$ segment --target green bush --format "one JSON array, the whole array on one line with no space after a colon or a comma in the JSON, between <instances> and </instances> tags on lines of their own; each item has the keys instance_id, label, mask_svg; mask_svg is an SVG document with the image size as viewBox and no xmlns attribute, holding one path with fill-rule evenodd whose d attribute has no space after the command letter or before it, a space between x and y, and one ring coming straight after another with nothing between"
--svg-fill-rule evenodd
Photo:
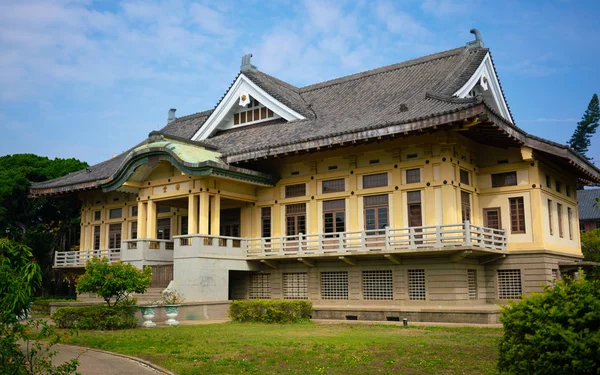
<instances>
[{"instance_id":1,"label":"green bush","mask_svg":"<svg viewBox=\"0 0 600 375\"><path fill-rule=\"evenodd\" d=\"M72 298L61 298L45 297L35 298L31 307L31 311L32 315L39 317L45 317L50 316L50 308L49 304L55 302L72 302L75 300Z\"/></svg>"},{"instance_id":2,"label":"green bush","mask_svg":"<svg viewBox=\"0 0 600 375\"><path fill-rule=\"evenodd\" d=\"M293 300L238 300L232 302L229 309L229 316L233 321L242 322L286 323L299 322L310 318L312 313L312 303L307 301Z\"/></svg>"},{"instance_id":3,"label":"green bush","mask_svg":"<svg viewBox=\"0 0 600 375\"><path fill-rule=\"evenodd\" d=\"M586 280L581 272L576 280L558 281L554 287L547 287L545 293L533 295L519 302L515 302L504 308L500 319L504 326L504 334L499 343L499 354L498 369L503 374L551 374L555 375L570 374L600 374L600 280Z\"/></svg>"},{"instance_id":4,"label":"green bush","mask_svg":"<svg viewBox=\"0 0 600 375\"><path fill-rule=\"evenodd\" d=\"M110 307L102 305L95 305L93 306L71 307L62 307L57 309L51 317L58 327L71 329L72 328L84 330L112 330L134 328L138 326L138 320L135 314L137 307L133 306L116 306Z\"/></svg>"}]
</instances>

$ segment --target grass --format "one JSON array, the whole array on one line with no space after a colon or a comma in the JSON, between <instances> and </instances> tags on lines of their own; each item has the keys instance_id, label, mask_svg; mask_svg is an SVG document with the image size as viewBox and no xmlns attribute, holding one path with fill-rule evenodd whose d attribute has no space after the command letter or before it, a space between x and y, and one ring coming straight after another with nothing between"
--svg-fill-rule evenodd
<instances>
[{"instance_id":1,"label":"grass","mask_svg":"<svg viewBox=\"0 0 600 375\"><path fill-rule=\"evenodd\" d=\"M114 331L81 331L75 336L69 338L68 343L102 349L143 358L182 375L199 374L235 374L246 373L269 374L494 374L497 355L496 342L502 333L502 329L488 328L404 327L389 325L304 324L275 325L242 323L225 323L220 324Z\"/></svg>"}]
</instances>

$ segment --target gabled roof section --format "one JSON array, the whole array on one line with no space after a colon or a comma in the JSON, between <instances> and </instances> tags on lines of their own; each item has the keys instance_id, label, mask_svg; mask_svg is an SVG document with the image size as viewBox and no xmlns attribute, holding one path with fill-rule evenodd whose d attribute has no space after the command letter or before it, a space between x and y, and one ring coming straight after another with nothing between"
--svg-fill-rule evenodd
<instances>
[{"instance_id":1,"label":"gabled roof section","mask_svg":"<svg viewBox=\"0 0 600 375\"><path fill-rule=\"evenodd\" d=\"M202 126L191 138L193 140L204 140L212 136L220 127L224 127L239 106L239 100L242 95L249 95L271 110L280 117L288 121L301 120L306 118L304 116L279 100L253 81L249 76L254 76L255 80L261 82L260 79L270 84L264 84L265 87L271 88L273 93L280 98L287 98L283 101L290 103L295 101L299 102L300 98L295 95L293 90L278 83L272 82L267 75L257 74L251 71L247 71L239 74L236 80L217 106L206 120Z\"/></svg>"}]
</instances>

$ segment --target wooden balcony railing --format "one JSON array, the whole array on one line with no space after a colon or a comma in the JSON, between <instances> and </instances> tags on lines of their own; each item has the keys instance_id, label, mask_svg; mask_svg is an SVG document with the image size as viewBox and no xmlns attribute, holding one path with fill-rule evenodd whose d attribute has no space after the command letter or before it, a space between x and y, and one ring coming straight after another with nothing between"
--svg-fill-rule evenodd
<instances>
[{"instance_id":1,"label":"wooden balcony railing","mask_svg":"<svg viewBox=\"0 0 600 375\"><path fill-rule=\"evenodd\" d=\"M249 257L281 255L316 254L336 253L340 252L416 250L422 248L442 249L452 247L477 247L482 249L504 251L507 247L507 240L505 231L477 226L467 222L459 224L413 227L396 229L390 228L372 230L352 231L327 234L300 234L296 236L285 236L249 239L247 241L247 252Z\"/></svg>"},{"instance_id":2,"label":"wooden balcony railing","mask_svg":"<svg viewBox=\"0 0 600 375\"><path fill-rule=\"evenodd\" d=\"M121 249L105 249L103 250L84 250L76 251L56 252L55 255L54 267L83 267L86 265L87 261L96 258L107 257L111 263L118 262L121 258Z\"/></svg>"}]
</instances>

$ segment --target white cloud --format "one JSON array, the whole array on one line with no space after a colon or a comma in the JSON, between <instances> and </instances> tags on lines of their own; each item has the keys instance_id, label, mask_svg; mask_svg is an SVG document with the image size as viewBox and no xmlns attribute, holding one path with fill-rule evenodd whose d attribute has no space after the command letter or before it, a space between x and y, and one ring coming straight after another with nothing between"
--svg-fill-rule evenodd
<instances>
[{"instance_id":1,"label":"white cloud","mask_svg":"<svg viewBox=\"0 0 600 375\"><path fill-rule=\"evenodd\" d=\"M388 30L393 33L400 34L406 38L416 38L427 39L431 34L428 29L421 25L410 13L399 10L392 3L385 1L377 4L375 8L376 16L386 24Z\"/></svg>"},{"instance_id":2,"label":"white cloud","mask_svg":"<svg viewBox=\"0 0 600 375\"><path fill-rule=\"evenodd\" d=\"M461 1L443 0L424 0L421 6L421 8L424 12L433 14L438 17L443 17L454 16L458 14L466 13L469 9L473 7L474 3L470 1L468 2Z\"/></svg>"}]
</instances>

